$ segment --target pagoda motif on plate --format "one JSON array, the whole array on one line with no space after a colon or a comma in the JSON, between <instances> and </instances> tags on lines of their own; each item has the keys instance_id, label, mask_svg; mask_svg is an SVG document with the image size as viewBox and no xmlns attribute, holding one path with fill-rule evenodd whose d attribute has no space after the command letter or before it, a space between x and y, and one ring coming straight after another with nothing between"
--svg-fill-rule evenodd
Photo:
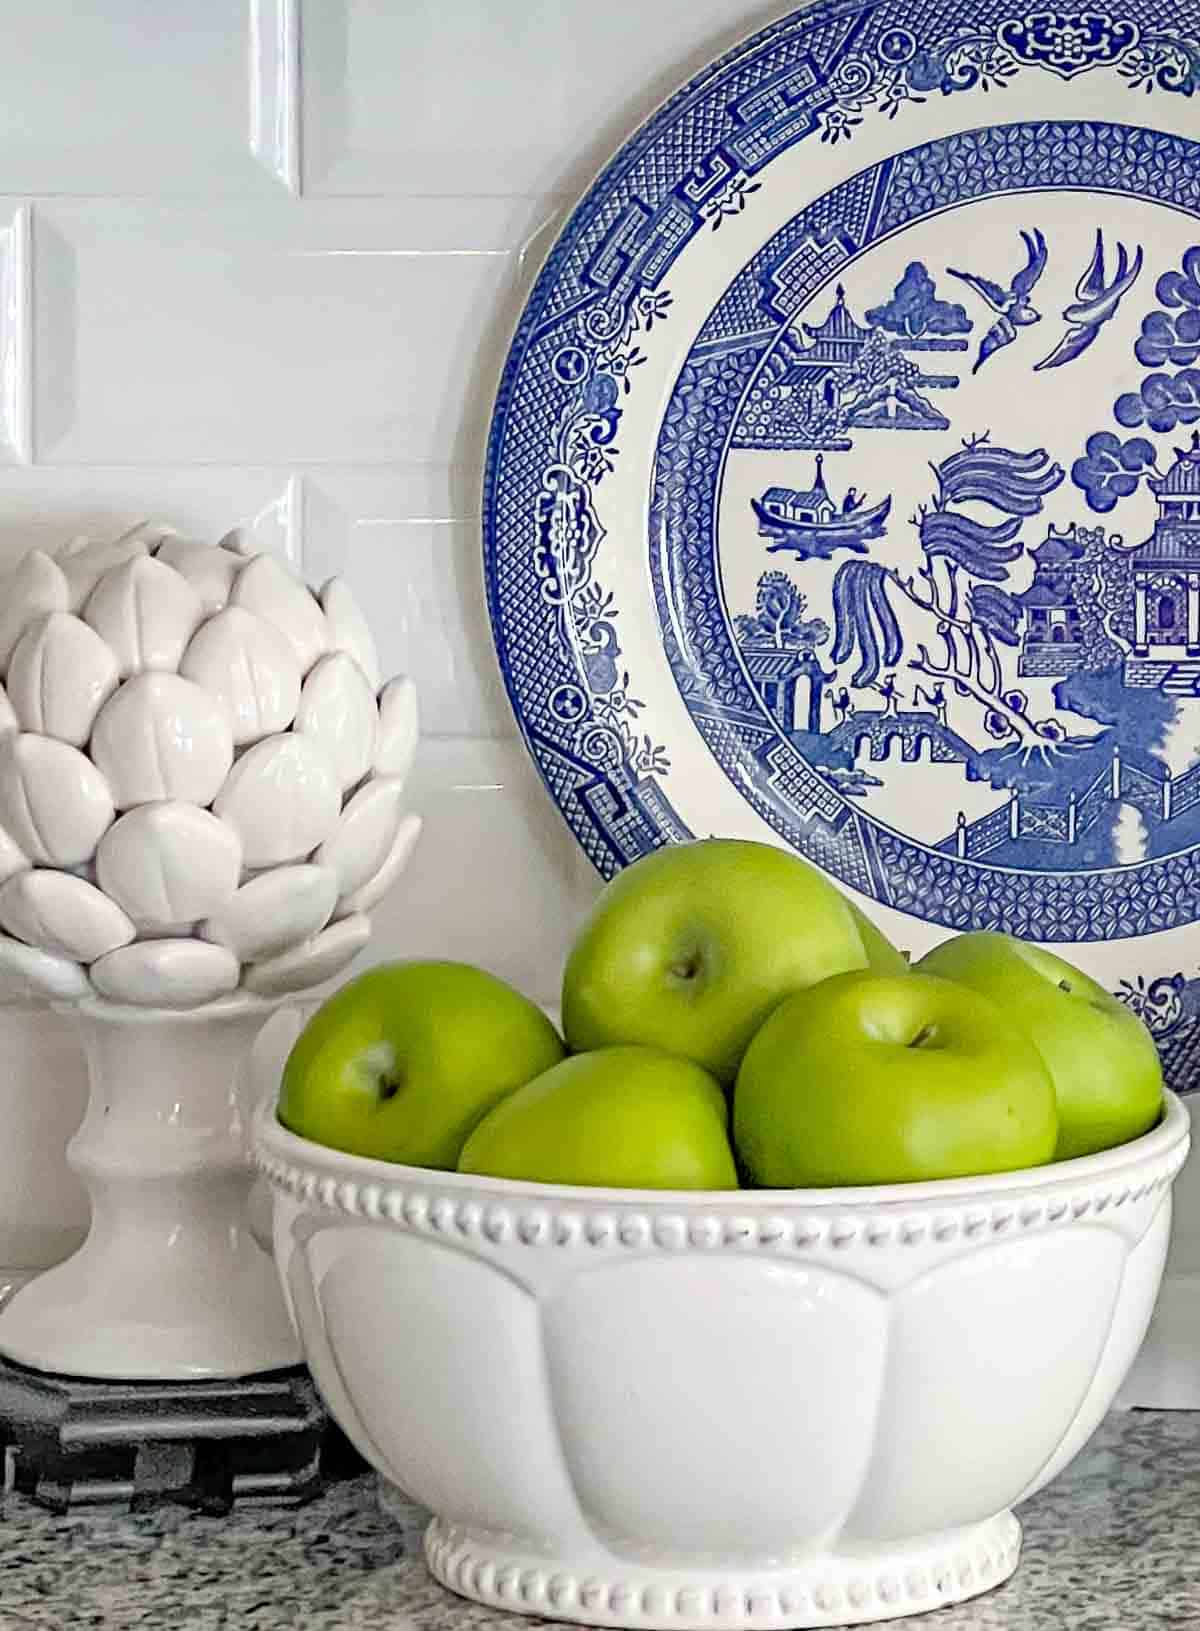
<instances>
[{"instance_id":1,"label":"pagoda motif on plate","mask_svg":"<svg viewBox=\"0 0 1200 1631\"><path fill-rule=\"evenodd\" d=\"M1163 477L1149 476L1146 483L1157 499L1159 514L1152 532L1132 556L1132 577L1135 614L1133 656L1153 661L1128 664L1127 683L1150 686L1166 685L1171 680L1200 678L1200 656L1200 432L1193 432L1190 448L1178 450L1175 462Z\"/></svg>"},{"instance_id":2,"label":"pagoda motif on plate","mask_svg":"<svg viewBox=\"0 0 1200 1631\"><path fill-rule=\"evenodd\" d=\"M1026 612L1018 669L1020 676L1066 675L1079 667L1084 655L1082 640L1082 617L1076 591L1076 570L1091 537L1074 524L1060 530L1050 525L1043 543L1028 552L1035 565L1033 583L1015 599Z\"/></svg>"}]
</instances>

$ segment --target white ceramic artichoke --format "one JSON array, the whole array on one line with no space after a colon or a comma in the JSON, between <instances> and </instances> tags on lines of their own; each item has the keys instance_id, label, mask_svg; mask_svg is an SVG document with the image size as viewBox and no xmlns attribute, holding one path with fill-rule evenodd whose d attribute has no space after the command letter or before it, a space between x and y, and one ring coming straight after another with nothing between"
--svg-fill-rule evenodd
<instances>
[{"instance_id":1,"label":"white ceramic artichoke","mask_svg":"<svg viewBox=\"0 0 1200 1631\"><path fill-rule=\"evenodd\" d=\"M377 654L366 621L342 579L332 578L317 595L274 556L252 552L236 532L211 547L145 523L110 543L76 539L51 555L32 549L0 585L0 971L58 999L97 994L124 1003L186 1009L243 988L267 997L316 985L342 969L369 939L369 912L398 878L420 833L420 818L404 811L403 788L417 744L416 691L405 677L381 685Z\"/></svg>"}]
</instances>

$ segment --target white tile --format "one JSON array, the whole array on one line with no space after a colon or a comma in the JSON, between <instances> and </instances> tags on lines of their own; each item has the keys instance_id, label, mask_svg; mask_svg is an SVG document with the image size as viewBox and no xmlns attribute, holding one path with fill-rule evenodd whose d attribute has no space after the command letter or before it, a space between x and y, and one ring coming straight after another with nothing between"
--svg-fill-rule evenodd
<instances>
[{"instance_id":1,"label":"white tile","mask_svg":"<svg viewBox=\"0 0 1200 1631\"><path fill-rule=\"evenodd\" d=\"M577 925L600 885L518 743L423 740L408 789L409 806L423 815L425 826L409 866L392 893L374 914L375 934L363 960L375 962L397 957L447 957L484 966L544 1003L557 1002L563 962Z\"/></svg>"},{"instance_id":2,"label":"white tile","mask_svg":"<svg viewBox=\"0 0 1200 1631\"><path fill-rule=\"evenodd\" d=\"M0 573L33 546L51 551L73 537L112 538L143 520L161 521L200 541L214 543L235 525L249 529L257 543L299 564L299 493L296 478L285 469L187 468L181 469L147 468L91 469L83 481L76 472L35 467L0 470Z\"/></svg>"},{"instance_id":3,"label":"white tile","mask_svg":"<svg viewBox=\"0 0 1200 1631\"><path fill-rule=\"evenodd\" d=\"M502 200L421 199L382 206L355 200L295 202L282 196L253 205L200 206L49 202L35 212L33 247L36 379L34 442L38 458L49 463L395 463L399 461L478 459L509 326L520 247L532 225L530 206Z\"/></svg>"},{"instance_id":4,"label":"white tile","mask_svg":"<svg viewBox=\"0 0 1200 1631\"><path fill-rule=\"evenodd\" d=\"M28 205L17 205L0 214L0 463L27 463L32 455L30 422L33 386L31 367L32 312L30 293L30 239L31 213Z\"/></svg>"},{"instance_id":5,"label":"white tile","mask_svg":"<svg viewBox=\"0 0 1200 1631\"><path fill-rule=\"evenodd\" d=\"M38 0L38 4L6 7L0 66L0 151L4 156L5 185L10 191L43 194L142 194L235 192L260 195L278 189L280 181L251 149L252 10L269 14L261 20L269 44L271 16L281 0L268 0L252 7L249 0L130 0L108 5L96 0Z\"/></svg>"},{"instance_id":6,"label":"white tile","mask_svg":"<svg viewBox=\"0 0 1200 1631\"><path fill-rule=\"evenodd\" d=\"M579 193L614 149L664 98L716 55L794 5L730 0L604 0L412 0L389 5L377 0L301 0L303 186L309 193Z\"/></svg>"},{"instance_id":7,"label":"white tile","mask_svg":"<svg viewBox=\"0 0 1200 1631\"><path fill-rule=\"evenodd\" d=\"M300 183L299 122L299 0L250 0L249 31L250 146L256 158L291 192L298 192Z\"/></svg>"},{"instance_id":8,"label":"white tile","mask_svg":"<svg viewBox=\"0 0 1200 1631\"><path fill-rule=\"evenodd\" d=\"M431 735L512 736L516 729L494 656L484 597L476 473L467 488L466 473L438 468L425 471L315 471L304 479L304 571L318 585L335 572L343 574L368 614L385 672L411 674L418 686L423 730Z\"/></svg>"}]
</instances>

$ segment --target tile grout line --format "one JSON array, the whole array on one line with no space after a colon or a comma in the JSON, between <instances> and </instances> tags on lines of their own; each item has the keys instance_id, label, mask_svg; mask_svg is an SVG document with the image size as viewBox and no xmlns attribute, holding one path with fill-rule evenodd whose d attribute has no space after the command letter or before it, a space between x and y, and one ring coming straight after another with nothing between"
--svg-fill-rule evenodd
<instances>
[{"instance_id":1,"label":"tile grout line","mask_svg":"<svg viewBox=\"0 0 1200 1631\"><path fill-rule=\"evenodd\" d=\"M303 474L293 473L288 478L285 502L285 550L291 563L303 576L306 568L306 490Z\"/></svg>"},{"instance_id":2,"label":"tile grout line","mask_svg":"<svg viewBox=\"0 0 1200 1631\"><path fill-rule=\"evenodd\" d=\"M288 170L290 188L298 196L303 195L303 136L302 113L303 106L302 67L302 25L301 0L278 0L283 10L282 27L285 40L287 84L286 88L287 110Z\"/></svg>"},{"instance_id":3,"label":"tile grout line","mask_svg":"<svg viewBox=\"0 0 1200 1631\"><path fill-rule=\"evenodd\" d=\"M10 330L11 351L5 385L6 408L12 448L18 461L26 465L33 464L33 408L34 404L32 312L32 206L26 202L15 210L10 231L9 306L6 317Z\"/></svg>"},{"instance_id":4,"label":"tile grout line","mask_svg":"<svg viewBox=\"0 0 1200 1631\"><path fill-rule=\"evenodd\" d=\"M253 155L293 196L301 192L300 119L299 110L300 44L299 0L251 0L248 22L248 71L249 145Z\"/></svg>"}]
</instances>

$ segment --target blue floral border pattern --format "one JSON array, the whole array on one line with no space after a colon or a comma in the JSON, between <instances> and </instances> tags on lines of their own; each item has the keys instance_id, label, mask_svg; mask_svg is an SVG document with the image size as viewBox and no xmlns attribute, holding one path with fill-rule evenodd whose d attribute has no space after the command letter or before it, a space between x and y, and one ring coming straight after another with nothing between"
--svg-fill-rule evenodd
<instances>
[{"instance_id":1,"label":"blue floral border pattern","mask_svg":"<svg viewBox=\"0 0 1200 1631\"><path fill-rule=\"evenodd\" d=\"M895 26L878 38L874 54L852 52L842 60L832 82L834 101L822 111L822 140L833 143L850 137L871 109L894 118L903 106L969 89L1002 90L1025 66L1041 67L1067 80L1096 67L1115 68L1133 89L1169 91L1191 97L1200 85L1200 49L1174 29L1144 29L1130 18L1115 18L1098 11L1076 12L1041 10L1006 19L990 30L962 24L933 43L922 43L911 27Z\"/></svg>"},{"instance_id":2,"label":"blue floral border pattern","mask_svg":"<svg viewBox=\"0 0 1200 1631\"><path fill-rule=\"evenodd\" d=\"M583 751L597 763L628 766L637 775L664 774L670 767L664 749L636 727L644 704L631 692L628 672L620 664L619 608L593 572L604 530L595 511L594 492L615 466L622 397L631 391L634 371L645 359L636 339L666 317L672 300L667 290L640 290L631 300L592 306L575 318L551 362L555 378L573 389L558 418L554 462L547 466L535 507L537 540L532 561L543 601L554 609L557 645L575 655L580 679L561 683L550 700L552 711L561 722L592 720L582 739Z\"/></svg>"},{"instance_id":3,"label":"blue floral border pattern","mask_svg":"<svg viewBox=\"0 0 1200 1631\"><path fill-rule=\"evenodd\" d=\"M1113 10L1019 10L1011 0L978 0L967 26L954 0L888 0L858 7L820 0L739 45L681 89L621 150L573 213L537 280L514 336L498 393L489 438L482 511L486 589L499 662L520 729L548 788L589 857L605 877L662 843L694 836L670 804L663 749L638 729L639 702L621 661L619 609L594 575L603 536L594 493L619 452L620 400L636 387L638 328L669 316L668 273L686 243L747 207L766 167L797 143L846 141L867 115L894 117L913 103L978 87L1002 94L1023 73L1047 73L1063 79L1101 70L1132 91L1191 98L1200 82L1199 27L1183 33L1169 0L1141 0ZM874 847L860 885L877 898L893 859ZM830 790L814 789L813 832L825 829ZM1181 876L1172 889L1191 894L1197 885Z\"/></svg>"}]
</instances>

